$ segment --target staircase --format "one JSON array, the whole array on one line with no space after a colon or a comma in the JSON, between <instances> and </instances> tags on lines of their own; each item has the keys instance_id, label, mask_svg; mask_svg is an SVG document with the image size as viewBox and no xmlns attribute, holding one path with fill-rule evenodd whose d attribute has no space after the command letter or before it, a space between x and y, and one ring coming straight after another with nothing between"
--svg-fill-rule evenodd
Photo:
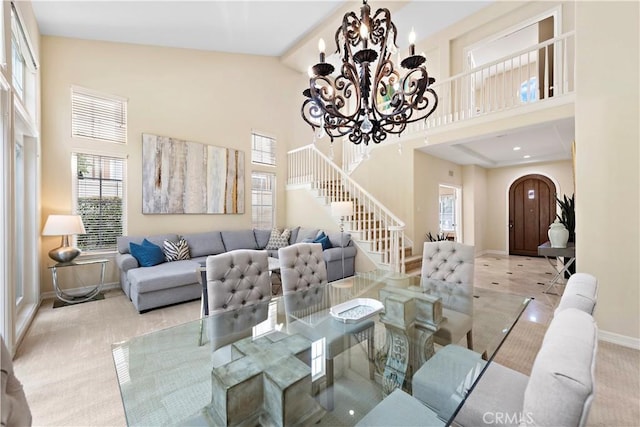
<instances>
[{"instance_id":1,"label":"staircase","mask_svg":"<svg viewBox=\"0 0 640 427\"><path fill-rule=\"evenodd\" d=\"M288 152L288 185L307 185L321 203L327 206L336 201L353 201L353 215L344 218L345 230L352 234L352 239L380 269L403 273L415 268L416 259L421 257L412 256L412 242L404 235L405 224L329 159L313 145L310 145Z\"/></svg>"}]
</instances>

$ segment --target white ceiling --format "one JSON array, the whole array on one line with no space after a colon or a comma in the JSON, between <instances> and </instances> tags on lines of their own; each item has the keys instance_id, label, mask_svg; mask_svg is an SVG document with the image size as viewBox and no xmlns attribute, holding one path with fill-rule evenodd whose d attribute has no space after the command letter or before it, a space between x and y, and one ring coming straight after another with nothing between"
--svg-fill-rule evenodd
<instances>
[{"instance_id":1,"label":"white ceiling","mask_svg":"<svg viewBox=\"0 0 640 427\"><path fill-rule=\"evenodd\" d=\"M571 145L574 139L575 129L573 117L539 125L516 129L507 132L475 138L471 140L459 140L454 142L422 147L420 150L428 154L462 165L474 164L489 168L571 159ZM519 150L513 149L520 146Z\"/></svg>"},{"instance_id":2,"label":"white ceiling","mask_svg":"<svg viewBox=\"0 0 640 427\"><path fill-rule=\"evenodd\" d=\"M324 32L333 35L336 29L323 30L327 22L341 18L334 16L342 9L357 10L362 1L328 0L304 0L270 1L266 0L206 1L77 1L33 0L33 9L42 34L85 39L259 55L280 56L297 49L308 49L309 40ZM547 126L515 130L509 133L423 148L426 153L462 164L477 164L487 167L495 167L533 162L571 158L570 145L574 138L573 119L553 123ZM371 8L390 7L398 32L397 44L402 50L408 45L407 36L411 28L415 28L419 39L424 39L491 4L495 0L447 1L412 0L388 2L370 1ZM504 54L503 49L512 52L522 47L505 46L506 38L496 43L489 49L475 51L476 60L487 61ZM516 39L530 38L532 33L528 31ZM520 152L513 151L513 146L521 146ZM522 158L526 154L531 155L528 159Z\"/></svg>"},{"instance_id":3,"label":"white ceiling","mask_svg":"<svg viewBox=\"0 0 640 427\"><path fill-rule=\"evenodd\" d=\"M42 34L85 39L238 53L277 56L282 54L309 30L317 26L343 4L343 0L300 1L76 1L34 0L33 9Z\"/></svg>"}]
</instances>

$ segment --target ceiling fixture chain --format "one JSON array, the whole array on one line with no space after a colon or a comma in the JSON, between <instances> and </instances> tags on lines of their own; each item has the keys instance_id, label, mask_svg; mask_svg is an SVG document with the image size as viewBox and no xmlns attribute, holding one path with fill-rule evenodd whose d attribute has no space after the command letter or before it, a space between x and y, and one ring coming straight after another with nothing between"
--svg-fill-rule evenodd
<instances>
[{"instance_id":1,"label":"ceiling fixture chain","mask_svg":"<svg viewBox=\"0 0 640 427\"><path fill-rule=\"evenodd\" d=\"M345 14L341 25L336 32L335 39L337 50L342 62L337 76L332 76L336 68L325 60L325 42L321 38L318 45L320 51L319 63L309 68L310 87L303 92L306 98L301 107L302 117L320 137L326 133L332 139L346 136L355 144L384 141L388 134L401 134L410 123L425 119L435 111L438 101L437 94L430 87L436 79L429 77L424 64L426 60L424 55L415 55L415 33L411 31L409 54L400 64L406 71L403 77L390 57L399 51L396 43L397 31L388 8L379 8L372 17L369 5L364 0L359 19L354 11Z\"/></svg>"}]
</instances>

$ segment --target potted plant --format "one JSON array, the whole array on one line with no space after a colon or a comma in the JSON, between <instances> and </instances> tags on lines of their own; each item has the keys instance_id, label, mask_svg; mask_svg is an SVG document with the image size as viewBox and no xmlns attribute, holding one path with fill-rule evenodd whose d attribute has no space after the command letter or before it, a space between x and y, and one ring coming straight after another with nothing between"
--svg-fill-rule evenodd
<instances>
[{"instance_id":1,"label":"potted plant","mask_svg":"<svg viewBox=\"0 0 640 427\"><path fill-rule=\"evenodd\" d=\"M563 200L556 196L556 200L561 210L560 215L556 214L556 216L560 222L564 225L569 232L569 242L575 242L575 203L574 199L575 195L573 193L570 198L566 196L568 195L563 195Z\"/></svg>"},{"instance_id":2,"label":"potted plant","mask_svg":"<svg viewBox=\"0 0 640 427\"><path fill-rule=\"evenodd\" d=\"M567 195L563 195L563 200L556 196L556 200L561 211L559 215L555 214L558 219L566 228L569 232L568 242L575 242L575 194L572 194L571 197L567 197ZM576 263L574 262L565 273L565 278L567 278L576 271ZM569 260L569 258L564 258L565 265Z\"/></svg>"}]
</instances>

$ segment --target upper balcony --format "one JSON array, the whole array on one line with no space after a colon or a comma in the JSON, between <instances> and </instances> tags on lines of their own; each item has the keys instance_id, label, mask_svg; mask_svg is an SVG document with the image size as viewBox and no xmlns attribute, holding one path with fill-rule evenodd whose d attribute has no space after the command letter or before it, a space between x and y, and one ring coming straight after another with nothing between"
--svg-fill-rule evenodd
<instances>
[{"instance_id":1,"label":"upper balcony","mask_svg":"<svg viewBox=\"0 0 640 427\"><path fill-rule=\"evenodd\" d=\"M415 145L425 152L463 164L473 163L488 167L503 166L507 163L482 157L474 148L463 147L461 142L482 141L486 146L490 138L508 133L525 132L518 137L526 139L532 135L557 135L557 141L549 140L545 141L546 146L537 161L552 160L570 157L570 145L573 138L572 118L574 113L575 78L574 51L574 31L515 52L435 83L431 86L438 95L438 106L432 115L425 120L411 124L401 136L392 140L400 143L418 141ZM372 147L345 145L343 164L348 172L352 171L370 151ZM453 144L457 145L457 151L446 150ZM543 128L547 128L548 133L544 133Z\"/></svg>"},{"instance_id":2,"label":"upper balcony","mask_svg":"<svg viewBox=\"0 0 640 427\"><path fill-rule=\"evenodd\" d=\"M570 32L535 45L436 83L431 86L439 96L438 108L427 120L413 125L404 138L427 131L432 134L450 129L453 124L470 125L529 113L562 105L574 103L574 32Z\"/></svg>"}]
</instances>

